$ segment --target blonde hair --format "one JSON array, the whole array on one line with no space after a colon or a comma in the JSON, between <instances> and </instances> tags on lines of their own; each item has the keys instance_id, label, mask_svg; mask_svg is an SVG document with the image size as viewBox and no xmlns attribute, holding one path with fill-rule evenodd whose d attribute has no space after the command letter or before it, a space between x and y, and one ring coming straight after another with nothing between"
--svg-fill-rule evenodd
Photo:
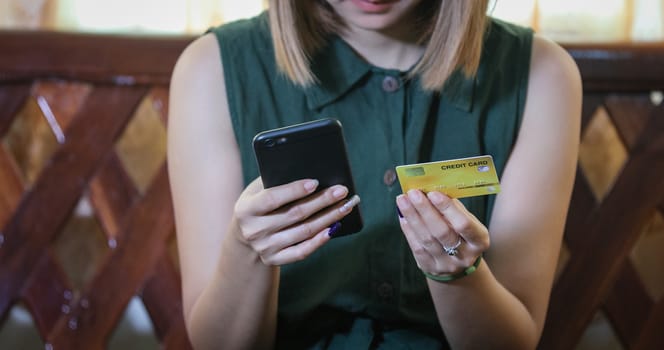
<instances>
[{"instance_id":1,"label":"blonde hair","mask_svg":"<svg viewBox=\"0 0 664 350\"><path fill-rule=\"evenodd\" d=\"M423 0L419 6L423 17L421 41L427 45L422 57L410 73L411 77L420 75L422 87L427 90L441 90L448 77L459 68L468 77L475 74L479 65L487 18L488 0ZM288 78L298 85L305 87L318 82L310 67L312 56L326 44L326 37L330 34L337 33L345 25L324 0L275 0L270 2L269 11L270 25L277 66Z\"/></svg>"}]
</instances>

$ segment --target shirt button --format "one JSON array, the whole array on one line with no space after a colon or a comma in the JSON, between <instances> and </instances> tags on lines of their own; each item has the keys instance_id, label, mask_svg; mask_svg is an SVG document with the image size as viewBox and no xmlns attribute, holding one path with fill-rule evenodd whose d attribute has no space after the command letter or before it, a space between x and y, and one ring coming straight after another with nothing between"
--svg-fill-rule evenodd
<instances>
[{"instance_id":1,"label":"shirt button","mask_svg":"<svg viewBox=\"0 0 664 350\"><path fill-rule=\"evenodd\" d=\"M385 185L389 186L393 185L397 178L397 176L394 170L390 169L388 169L384 174L383 180Z\"/></svg>"},{"instance_id":2,"label":"shirt button","mask_svg":"<svg viewBox=\"0 0 664 350\"><path fill-rule=\"evenodd\" d=\"M398 79L392 76L387 76L383 79L382 83L382 87L385 92L393 92L399 89L400 85L400 83Z\"/></svg>"},{"instance_id":3,"label":"shirt button","mask_svg":"<svg viewBox=\"0 0 664 350\"><path fill-rule=\"evenodd\" d=\"M378 296L383 299L388 299L392 297L394 292L393 288L391 284L386 282L383 282L378 286L377 291Z\"/></svg>"}]
</instances>

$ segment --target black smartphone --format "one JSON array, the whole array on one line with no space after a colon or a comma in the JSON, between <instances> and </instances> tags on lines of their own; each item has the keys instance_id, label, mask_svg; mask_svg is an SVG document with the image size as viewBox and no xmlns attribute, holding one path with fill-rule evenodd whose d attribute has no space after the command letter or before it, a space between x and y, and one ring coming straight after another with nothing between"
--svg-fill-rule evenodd
<instances>
[{"instance_id":1,"label":"black smartphone","mask_svg":"<svg viewBox=\"0 0 664 350\"><path fill-rule=\"evenodd\" d=\"M307 178L319 180L319 190L338 184L345 185L349 189L348 199L356 193L342 129L342 125L338 120L331 118L326 118L313 121L261 132L256 135L253 140L253 146L259 170L264 186L268 188ZM359 206L355 206L351 212L341 220L341 226L334 237L346 235L360 231L364 227Z\"/></svg>"}]
</instances>

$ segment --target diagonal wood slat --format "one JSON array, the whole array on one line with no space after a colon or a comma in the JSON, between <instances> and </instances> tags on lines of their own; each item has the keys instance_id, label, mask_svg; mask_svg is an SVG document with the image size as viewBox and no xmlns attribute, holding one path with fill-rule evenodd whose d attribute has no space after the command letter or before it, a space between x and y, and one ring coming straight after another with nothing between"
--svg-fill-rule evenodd
<instances>
[{"instance_id":1,"label":"diagonal wood slat","mask_svg":"<svg viewBox=\"0 0 664 350\"><path fill-rule=\"evenodd\" d=\"M182 333L184 342L178 341L178 348L187 348L179 345L188 345L181 308L180 285L179 276L166 255L162 255L157 264L156 269L146 281L141 294L144 304L151 316L159 339L163 339L170 333ZM91 198L104 226L109 227L113 231L122 224L122 220L128 213L132 203L136 198L138 194L116 155L114 153L91 182ZM149 94L153 96L157 88Z\"/></svg>"},{"instance_id":2,"label":"diagonal wood slat","mask_svg":"<svg viewBox=\"0 0 664 350\"><path fill-rule=\"evenodd\" d=\"M34 99L42 101L50 111L53 118L52 122L56 122L66 136L69 125L76 116L82 104L87 98L89 93L93 87L89 84L74 82L70 82L65 84L61 81L55 80L48 80L44 81L36 81L32 88L31 95Z\"/></svg>"},{"instance_id":3,"label":"diagonal wood slat","mask_svg":"<svg viewBox=\"0 0 664 350\"><path fill-rule=\"evenodd\" d=\"M145 274L152 269L165 249L165 241L174 228L171 199L165 165L159 172L145 196L131 211L122 229L125 233L110 257L99 270L96 276L83 294L89 301L92 312L78 306L74 307L67 321L62 318L48 338L55 348L103 348L106 340L121 316L122 312L131 298L141 287ZM69 325L70 320L75 320L77 327L73 331Z\"/></svg>"},{"instance_id":4,"label":"diagonal wood slat","mask_svg":"<svg viewBox=\"0 0 664 350\"><path fill-rule=\"evenodd\" d=\"M183 350L192 349L192 346L190 342L183 324L181 327L175 328L170 332L163 342L163 348L167 350Z\"/></svg>"},{"instance_id":5,"label":"diagonal wood slat","mask_svg":"<svg viewBox=\"0 0 664 350\"><path fill-rule=\"evenodd\" d=\"M18 174L18 168L13 159L4 148L0 145L0 230L5 226L14 212L19 202L24 190L24 184L21 178Z\"/></svg>"},{"instance_id":6,"label":"diagonal wood slat","mask_svg":"<svg viewBox=\"0 0 664 350\"><path fill-rule=\"evenodd\" d=\"M147 278L143 287L142 300L152 318L158 338L163 340L167 337L176 343L178 349L185 349L190 347L184 326L181 302L180 284L179 275L166 255L162 255L152 275ZM122 167L121 163L114 153L92 182L91 190L92 194L91 198L98 213L104 213L101 221L107 226L119 226L122 220L127 214L133 200L138 194L130 179ZM154 89L150 93L150 98L166 101L167 90L161 89ZM161 112L162 118L165 118L165 112ZM178 332L181 336L175 336Z\"/></svg>"},{"instance_id":7,"label":"diagonal wood slat","mask_svg":"<svg viewBox=\"0 0 664 350\"><path fill-rule=\"evenodd\" d=\"M543 348L567 349L574 346L605 296L627 254L638 238L641 227L651 216L655 207L664 195L664 187L661 180L664 173L664 140L661 136L664 129L664 120L655 113L651 113L643 133L639 139L624 170L617 180L613 190L608 195L597 211L593 213L584 231L571 233L575 235L584 235L595 241L595 245L602 249L586 249L583 254L572 254L567 268L560 277L553 289L550 311L547 320L547 326L542 337ZM630 202L630 211L625 211L622 203ZM638 201L630 200L637 197ZM583 280L583 286L578 284Z\"/></svg>"},{"instance_id":8,"label":"diagonal wood slat","mask_svg":"<svg viewBox=\"0 0 664 350\"><path fill-rule=\"evenodd\" d=\"M0 232L7 223L14 211L18 203L23 192L24 188L21 178L18 174L18 168L13 159L0 144ZM14 116L25 102L30 93L31 84L13 84L8 86L0 85L0 137L4 136L11 124Z\"/></svg>"},{"instance_id":9,"label":"diagonal wood slat","mask_svg":"<svg viewBox=\"0 0 664 350\"><path fill-rule=\"evenodd\" d=\"M638 350L664 349L664 332L662 332L662 325L664 325L664 298L658 302L658 303L655 309L651 312L651 316L647 321L642 333L642 335L633 349Z\"/></svg>"},{"instance_id":10,"label":"diagonal wood slat","mask_svg":"<svg viewBox=\"0 0 664 350\"><path fill-rule=\"evenodd\" d=\"M586 245L592 244L585 235L570 234L570 233L580 232L587 224L588 217L596 210L597 203L580 167L577 167L576 177L566 223L565 232L565 240L569 248L573 250L579 251Z\"/></svg>"},{"instance_id":11,"label":"diagonal wood slat","mask_svg":"<svg viewBox=\"0 0 664 350\"><path fill-rule=\"evenodd\" d=\"M625 259L615 282L604 304L604 310L614 326L620 338L629 348L633 348L649 315L650 311L654 304L647 293L643 284L629 259Z\"/></svg>"},{"instance_id":12,"label":"diagonal wood slat","mask_svg":"<svg viewBox=\"0 0 664 350\"><path fill-rule=\"evenodd\" d=\"M124 220L127 214L128 210L138 198L138 192L132 184L131 180L121 164L120 160L115 152L113 152L95 176L90 183L90 199L96 211L102 226L107 235L117 240L122 232L119 231L119 226Z\"/></svg>"},{"instance_id":13,"label":"diagonal wood slat","mask_svg":"<svg viewBox=\"0 0 664 350\"><path fill-rule=\"evenodd\" d=\"M164 339L170 330L184 330L184 323L182 306L181 302L174 303L173 300L181 300L180 278L178 273L166 253L160 257L153 273L146 281L143 289L142 296L146 307L151 316L159 338ZM186 332L182 333L186 338Z\"/></svg>"},{"instance_id":14,"label":"diagonal wood slat","mask_svg":"<svg viewBox=\"0 0 664 350\"><path fill-rule=\"evenodd\" d=\"M581 122L582 131L586 129L585 128L590 121L593 116L598 108L603 107L605 98L605 94L597 93L589 93L584 95L582 107Z\"/></svg>"},{"instance_id":15,"label":"diagonal wood slat","mask_svg":"<svg viewBox=\"0 0 664 350\"><path fill-rule=\"evenodd\" d=\"M632 149L635 145L647 121L648 117L655 108L652 104L649 97L644 95L638 96L624 96L612 95L607 97L605 104L609 115L615 124L618 131L628 149Z\"/></svg>"},{"instance_id":16,"label":"diagonal wood slat","mask_svg":"<svg viewBox=\"0 0 664 350\"><path fill-rule=\"evenodd\" d=\"M6 133L16 113L23 105L30 94L31 84L19 83L18 84L0 85L0 137Z\"/></svg>"},{"instance_id":17,"label":"diagonal wood slat","mask_svg":"<svg viewBox=\"0 0 664 350\"><path fill-rule=\"evenodd\" d=\"M159 339L164 339L166 335L170 331L184 330L184 322L182 317L179 275L165 254L159 260L154 271L145 281L142 294L143 301L153 321ZM122 218L126 217L133 201L138 194L116 155L112 155L91 183L91 199L98 213L103 213L102 225L116 227L122 225Z\"/></svg>"},{"instance_id":18,"label":"diagonal wood slat","mask_svg":"<svg viewBox=\"0 0 664 350\"><path fill-rule=\"evenodd\" d=\"M145 88L137 87L102 87L97 88L92 92L79 112L80 117L76 118L70 127L68 140L56 151L51 161L43 170L41 175L31 191L24 196L14 216L5 229L5 241L0 252L0 313L3 313L17 296L20 289L31 272L39 253L39 247L43 247L49 243L64 223L81 194L88 180L92 175L130 117L135 107L145 93ZM115 105L114 109L105 108L108 104ZM95 115L94 119L87 115ZM59 205L50 205L55 202Z\"/></svg>"},{"instance_id":19,"label":"diagonal wood slat","mask_svg":"<svg viewBox=\"0 0 664 350\"><path fill-rule=\"evenodd\" d=\"M52 254L45 248L28 281L26 281L23 293L23 299L30 309L34 311L33 316L35 322L41 334L48 334L64 312L68 312L69 305L73 296L71 292L71 287L68 285L66 276L60 267L55 261Z\"/></svg>"}]
</instances>

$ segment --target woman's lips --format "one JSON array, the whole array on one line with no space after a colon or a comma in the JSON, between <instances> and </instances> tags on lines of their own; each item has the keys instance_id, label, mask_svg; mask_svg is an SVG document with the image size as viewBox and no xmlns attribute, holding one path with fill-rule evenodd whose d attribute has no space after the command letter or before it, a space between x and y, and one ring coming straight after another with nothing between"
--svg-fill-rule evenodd
<instances>
[{"instance_id":1,"label":"woman's lips","mask_svg":"<svg viewBox=\"0 0 664 350\"><path fill-rule=\"evenodd\" d=\"M351 0L358 8L364 12L378 13L387 11L391 8L394 3L398 1L398 0L356 0Z\"/></svg>"}]
</instances>

